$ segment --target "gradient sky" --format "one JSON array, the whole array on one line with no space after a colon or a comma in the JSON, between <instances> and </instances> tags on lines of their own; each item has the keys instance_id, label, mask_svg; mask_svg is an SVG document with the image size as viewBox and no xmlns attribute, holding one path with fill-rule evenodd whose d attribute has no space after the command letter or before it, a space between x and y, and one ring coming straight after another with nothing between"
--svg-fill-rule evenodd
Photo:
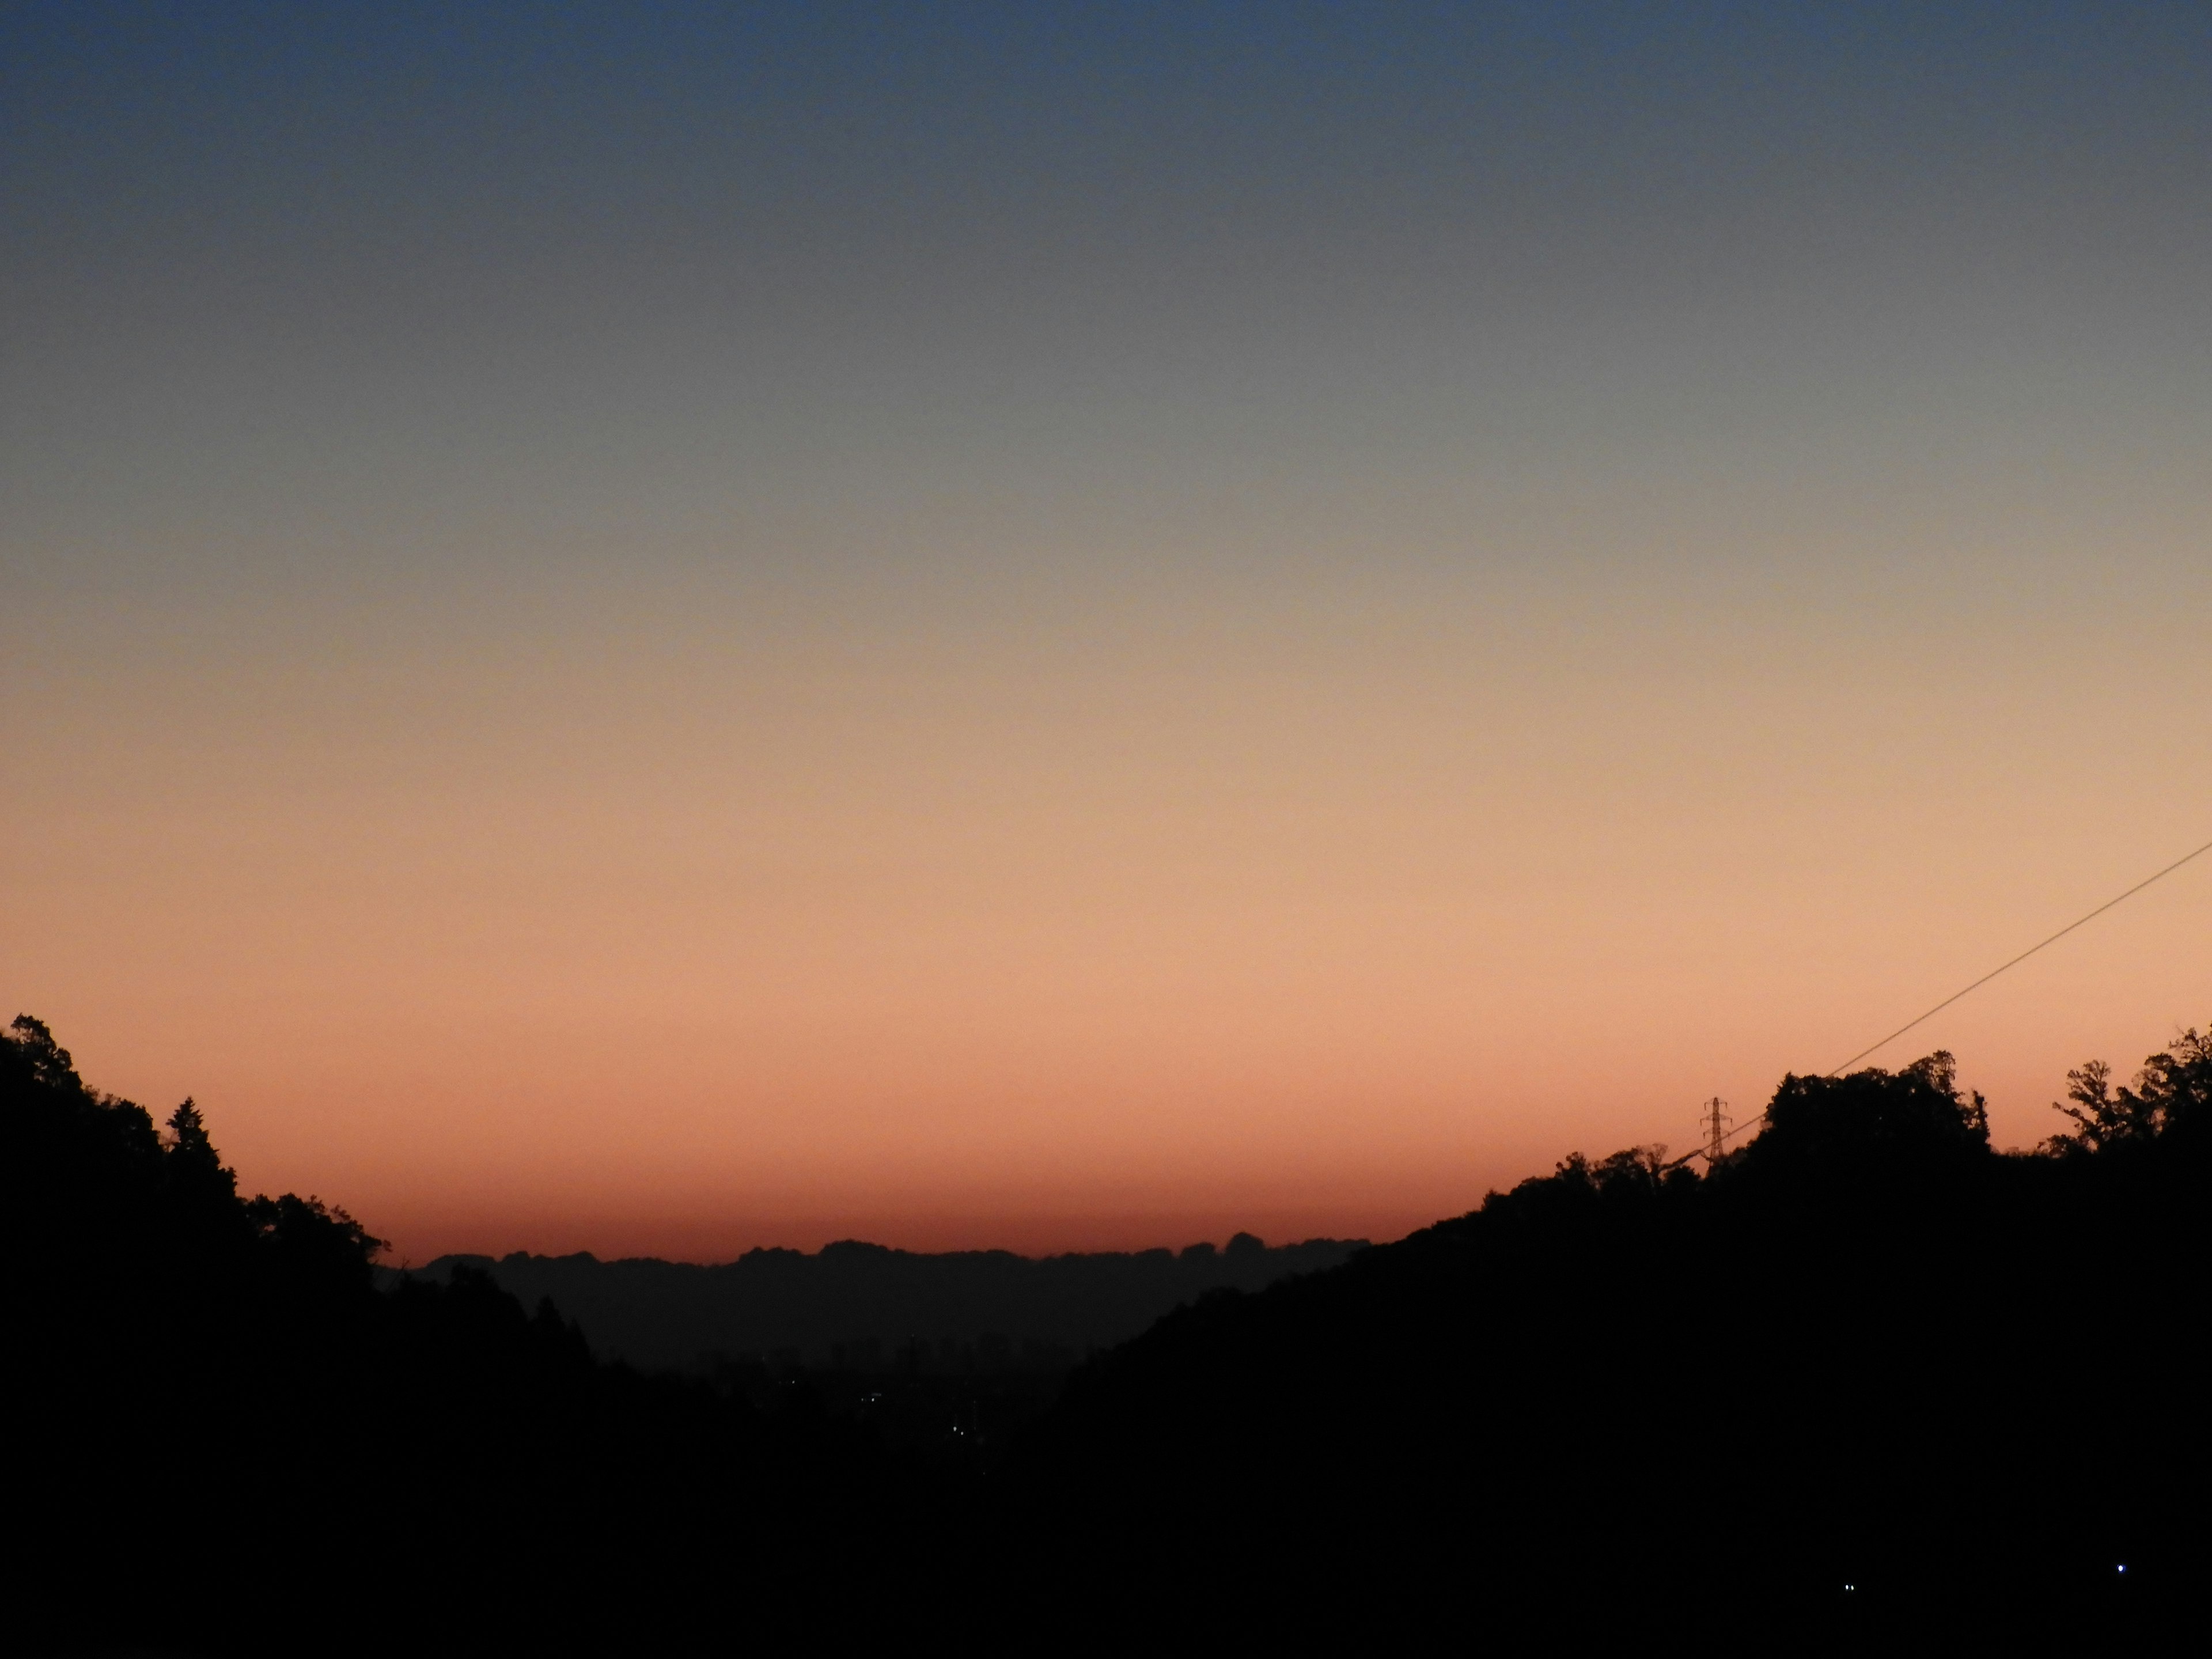
<instances>
[{"instance_id":1,"label":"gradient sky","mask_svg":"<svg viewBox=\"0 0 2212 1659\"><path fill-rule=\"evenodd\" d=\"M246 1185L342 1201L417 1262L449 1248L727 1256L757 1243L1075 1248L1407 1231L1580 1149L1692 1140L1705 1096L1754 1112L1785 1070L1821 1071L2212 833L2212 13L2200 6L109 7L70 3L0 12L0 684L9 753L0 813L0 992L52 1023L92 1081L164 1108L193 1093ZM1875 1056L1954 1048L2006 1145L2041 1139L2069 1065L2138 1059L2212 1012L2211 856Z\"/></svg>"}]
</instances>

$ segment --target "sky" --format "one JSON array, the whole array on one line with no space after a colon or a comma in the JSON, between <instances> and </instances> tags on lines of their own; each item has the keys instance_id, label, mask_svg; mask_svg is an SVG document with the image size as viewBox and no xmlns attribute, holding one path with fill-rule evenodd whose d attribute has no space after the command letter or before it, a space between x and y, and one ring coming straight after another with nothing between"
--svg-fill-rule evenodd
<instances>
[{"instance_id":1,"label":"sky","mask_svg":"<svg viewBox=\"0 0 2212 1659\"><path fill-rule=\"evenodd\" d=\"M1706 1097L1754 1115L1785 1072L1822 1072L2212 834L2212 13L2195 5L174 6L26 3L0 11L0 993L52 1025L90 1080L158 1109L194 1095L245 1186L340 1202L414 1262L456 1249L726 1258L758 1244L1060 1249L1405 1233L1581 1151L1693 1143ZM2100 1055L2124 1070L2212 1012L2211 855L1876 1053L1890 1066L1947 1047L2008 1146L2050 1134L2067 1068Z\"/></svg>"}]
</instances>

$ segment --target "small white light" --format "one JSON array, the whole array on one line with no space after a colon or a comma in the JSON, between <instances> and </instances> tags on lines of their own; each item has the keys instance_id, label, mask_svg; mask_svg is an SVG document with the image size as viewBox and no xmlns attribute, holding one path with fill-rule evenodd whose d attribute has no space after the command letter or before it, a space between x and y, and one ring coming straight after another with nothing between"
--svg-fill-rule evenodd
<instances>
[{"instance_id":1,"label":"small white light","mask_svg":"<svg viewBox=\"0 0 2212 1659\"><path fill-rule=\"evenodd\" d=\"M2124 1563L2118 1565L2117 1570L2120 1573L2124 1574L2127 1570Z\"/></svg>"}]
</instances>

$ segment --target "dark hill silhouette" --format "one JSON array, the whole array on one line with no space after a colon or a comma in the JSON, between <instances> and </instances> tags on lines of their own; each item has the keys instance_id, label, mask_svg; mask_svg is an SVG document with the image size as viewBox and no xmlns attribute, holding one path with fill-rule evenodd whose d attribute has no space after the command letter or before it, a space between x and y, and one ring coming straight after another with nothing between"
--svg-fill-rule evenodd
<instances>
[{"instance_id":1,"label":"dark hill silhouette","mask_svg":"<svg viewBox=\"0 0 2212 1659\"><path fill-rule=\"evenodd\" d=\"M1064 1370L1091 1352L1131 1338L1174 1307L1218 1289L1256 1291L1285 1277L1335 1267L1366 1242L1318 1239L1278 1249L1242 1232L1220 1250L1209 1244L1131 1253L1066 1254L1036 1260L999 1250L920 1255L852 1240L830 1244L812 1255L791 1249L754 1249L735 1261L707 1267L641 1258L601 1261L589 1255L439 1257L420 1276L442 1282L458 1265L479 1271L529 1305L548 1297L580 1325L597 1352L645 1369L711 1369L719 1362L842 1370L952 1372Z\"/></svg>"},{"instance_id":2,"label":"dark hill silhouette","mask_svg":"<svg viewBox=\"0 0 2212 1659\"><path fill-rule=\"evenodd\" d=\"M43 1025L20 1018L0 1048L11 1435L8 1490L21 1540L0 1561L14 1645L33 1651L134 1642L180 1651L738 1651L770 1644L1104 1651L1698 1644L1711 1648L2185 1650L2205 1617L2207 1140L2212 1134L2212 1040L2189 1034L2123 1088L2100 1066L2073 1073L2067 1132L2035 1154L1997 1154L1944 1054L1897 1072L1784 1080L1762 1133L1706 1177L1638 1150L1563 1165L1456 1219L1253 1293L1217 1288L1078 1370L1051 1413L994 1451L969 1378L916 1383L908 1404L946 1424L936 1438L885 1436L866 1397L841 1400L803 1378L753 1388L604 1364L550 1303L534 1314L467 1263L377 1289L374 1239L342 1212L298 1196L242 1199L189 1101L158 1131L143 1108L88 1090Z\"/></svg>"},{"instance_id":3,"label":"dark hill silhouette","mask_svg":"<svg viewBox=\"0 0 2212 1659\"><path fill-rule=\"evenodd\" d=\"M1260 1296L1207 1298L1084 1370L1024 1457L1030 1499L1073 1534L1055 1593L1108 1609L1116 1638L1140 1646L1157 1631L1386 1644L1443 1630L1553 1647L1621 1634L1790 1651L1821 1640L2072 1639L2108 1650L2205 1626L2209 1253L2205 1145L2212 1128L2212 1039L2191 1033L2116 1096L2102 1067L2074 1073L2076 1132L2031 1157L1992 1152L1980 1099L1960 1097L1948 1054L1890 1073L1784 1079L1764 1131L1706 1180L1642 1151L1564 1164L1463 1216Z\"/></svg>"},{"instance_id":4,"label":"dark hill silhouette","mask_svg":"<svg viewBox=\"0 0 2212 1659\"><path fill-rule=\"evenodd\" d=\"M963 1512L960 1480L900 1462L797 1395L763 1412L743 1395L595 1363L580 1334L545 1304L532 1316L479 1273L374 1288L374 1239L342 1212L295 1196L241 1200L189 1101L161 1134L139 1105L88 1090L44 1025L20 1017L0 1046L10 1431L7 1489L15 1540L0 1561L11 1649L64 1651L131 1643L181 1651L505 1652L675 1650L718 1620L751 1640L803 1628L830 1640L849 1627L880 1630L889 1605L927 1608L947 1521Z\"/></svg>"}]
</instances>

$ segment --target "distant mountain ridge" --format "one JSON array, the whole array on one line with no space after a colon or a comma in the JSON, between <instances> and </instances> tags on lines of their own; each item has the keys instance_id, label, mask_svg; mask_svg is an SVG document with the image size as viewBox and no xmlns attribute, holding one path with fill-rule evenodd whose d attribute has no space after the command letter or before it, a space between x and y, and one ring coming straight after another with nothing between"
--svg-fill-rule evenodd
<instances>
[{"instance_id":1,"label":"distant mountain ridge","mask_svg":"<svg viewBox=\"0 0 2212 1659\"><path fill-rule=\"evenodd\" d=\"M787 1249L757 1249L731 1262L708 1266L638 1258L602 1261L591 1255L443 1255L416 1273L443 1283L458 1266L477 1268L530 1307L548 1297L564 1316L578 1322L596 1352L649 1370L709 1370L731 1362L855 1370L988 1370L1060 1369L1134 1335L1171 1310L1217 1290L1256 1291L1287 1278L1334 1268L1366 1246L1366 1240L1317 1239L1273 1248L1249 1233L1238 1233L1226 1246L1029 1257L997 1250L922 1255L855 1240L835 1242L813 1255Z\"/></svg>"}]
</instances>

